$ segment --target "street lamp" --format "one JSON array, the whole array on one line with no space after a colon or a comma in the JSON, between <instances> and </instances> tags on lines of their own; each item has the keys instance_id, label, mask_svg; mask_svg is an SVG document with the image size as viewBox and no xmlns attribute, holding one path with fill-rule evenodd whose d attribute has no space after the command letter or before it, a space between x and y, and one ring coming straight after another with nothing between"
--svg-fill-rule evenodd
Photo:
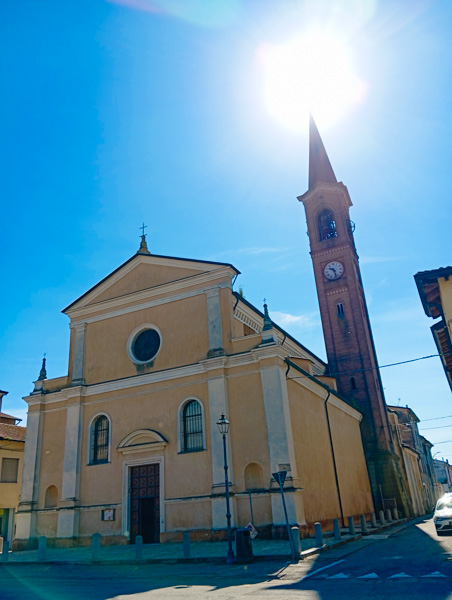
<instances>
[{"instance_id":1,"label":"street lamp","mask_svg":"<svg viewBox=\"0 0 452 600\"><path fill-rule=\"evenodd\" d=\"M228 434L230 422L225 417L223 413L217 423L220 432L223 438L224 462L225 479L226 501L227 534L228 538L228 550L226 563L231 565L234 561L234 555L232 547L231 515L230 511L229 494L228 467L227 461L226 438L227 432Z\"/></svg>"}]
</instances>

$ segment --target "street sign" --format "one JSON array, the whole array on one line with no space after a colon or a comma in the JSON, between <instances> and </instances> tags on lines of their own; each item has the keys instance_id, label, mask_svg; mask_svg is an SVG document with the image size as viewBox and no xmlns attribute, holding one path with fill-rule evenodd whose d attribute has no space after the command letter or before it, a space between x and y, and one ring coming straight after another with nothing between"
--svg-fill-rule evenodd
<instances>
[{"instance_id":1,"label":"street sign","mask_svg":"<svg viewBox=\"0 0 452 600\"><path fill-rule=\"evenodd\" d=\"M287 473L287 471L279 471L277 472L272 474L273 478L281 485L283 485L286 479Z\"/></svg>"},{"instance_id":2,"label":"street sign","mask_svg":"<svg viewBox=\"0 0 452 600\"><path fill-rule=\"evenodd\" d=\"M258 535L258 531L255 528L252 523L248 523L244 528L250 531L250 538L253 539Z\"/></svg>"}]
</instances>

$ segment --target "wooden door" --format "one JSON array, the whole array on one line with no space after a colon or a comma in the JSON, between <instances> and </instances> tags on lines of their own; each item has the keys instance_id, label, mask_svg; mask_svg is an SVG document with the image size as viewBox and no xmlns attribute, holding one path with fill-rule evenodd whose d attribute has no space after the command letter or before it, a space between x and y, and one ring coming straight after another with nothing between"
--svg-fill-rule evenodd
<instances>
[{"instance_id":1,"label":"wooden door","mask_svg":"<svg viewBox=\"0 0 452 600\"><path fill-rule=\"evenodd\" d=\"M143 536L143 543L158 543L160 532L160 492L159 463L143 465L131 467L130 505L131 543L134 543L137 535Z\"/></svg>"}]
</instances>

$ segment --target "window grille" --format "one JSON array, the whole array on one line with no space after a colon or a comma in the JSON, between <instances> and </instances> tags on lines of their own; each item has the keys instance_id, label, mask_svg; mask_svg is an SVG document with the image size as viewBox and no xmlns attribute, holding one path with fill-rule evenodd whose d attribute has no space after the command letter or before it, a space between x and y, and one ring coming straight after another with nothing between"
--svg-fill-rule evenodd
<instances>
[{"instance_id":1,"label":"window grille","mask_svg":"<svg viewBox=\"0 0 452 600\"><path fill-rule=\"evenodd\" d=\"M92 434L93 436L93 441L92 464L96 464L108 462L109 434L109 423L108 418L104 415L98 417L94 423Z\"/></svg>"},{"instance_id":2,"label":"window grille","mask_svg":"<svg viewBox=\"0 0 452 600\"><path fill-rule=\"evenodd\" d=\"M204 450L203 441L202 412L200 404L195 400L191 400L184 406L182 414L182 452L189 452Z\"/></svg>"},{"instance_id":3,"label":"window grille","mask_svg":"<svg viewBox=\"0 0 452 600\"><path fill-rule=\"evenodd\" d=\"M344 316L344 308L342 303L339 303L336 305L337 309L337 313L338 317L340 317Z\"/></svg>"}]
</instances>

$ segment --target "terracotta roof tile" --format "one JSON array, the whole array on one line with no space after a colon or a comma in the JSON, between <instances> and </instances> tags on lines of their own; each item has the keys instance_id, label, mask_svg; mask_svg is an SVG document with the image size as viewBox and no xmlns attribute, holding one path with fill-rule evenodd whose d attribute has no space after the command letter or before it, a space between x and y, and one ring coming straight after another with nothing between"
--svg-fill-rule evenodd
<instances>
[{"instance_id":1,"label":"terracotta roof tile","mask_svg":"<svg viewBox=\"0 0 452 600\"><path fill-rule=\"evenodd\" d=\"M24 427L2 423L0 423L0 439L14 441L24 442L26 433L26 427Z\"/></svg>"}]
</instances>

